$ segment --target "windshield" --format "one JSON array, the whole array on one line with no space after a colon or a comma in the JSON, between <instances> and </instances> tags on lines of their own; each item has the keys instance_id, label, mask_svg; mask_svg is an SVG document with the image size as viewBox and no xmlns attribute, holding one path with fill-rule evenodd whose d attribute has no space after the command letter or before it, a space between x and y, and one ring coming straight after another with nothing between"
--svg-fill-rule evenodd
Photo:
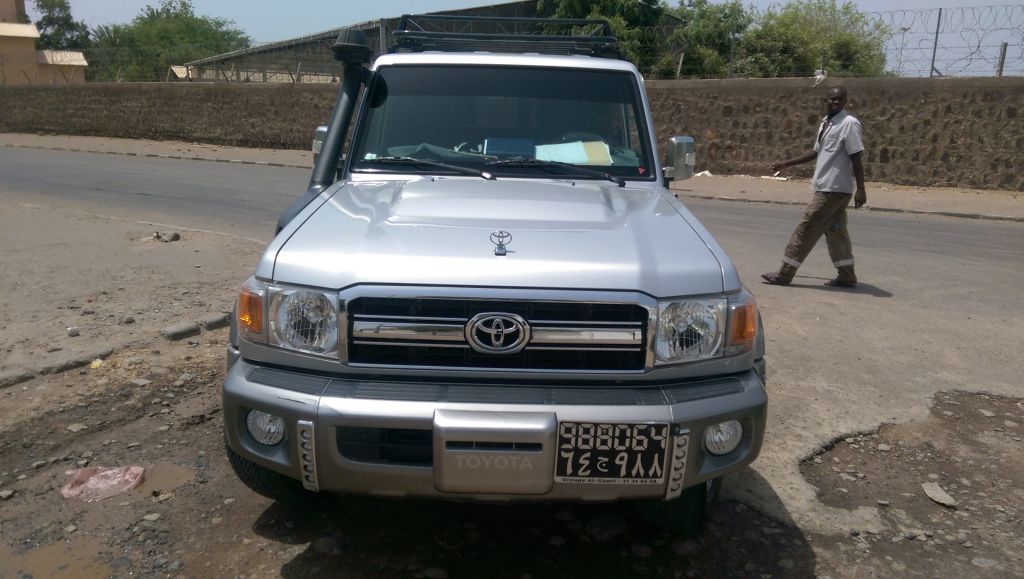
<instances>
[{"instance_id":1,"label":"windshield","mask_svg":"<svg viewBox=\"0 0 1024 579\"><path fill-rule=\"evenodd\" d=\"M494 176L599 178L654 179L640 94L633 74L625 71L497 66L420 65L380 67L366 95L367 107L354 143L351 170L357 173L458 173L435 164L415 164L409 158L482 170Z\"/></svg>"}]
</instances>

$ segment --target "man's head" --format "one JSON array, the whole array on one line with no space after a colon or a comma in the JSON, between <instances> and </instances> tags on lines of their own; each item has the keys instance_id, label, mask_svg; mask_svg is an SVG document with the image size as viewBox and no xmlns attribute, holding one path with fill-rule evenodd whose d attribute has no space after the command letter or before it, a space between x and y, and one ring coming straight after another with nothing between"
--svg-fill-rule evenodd
<instances>
[{"instance_id":1,"label":"man's head","mask_svg":"<svg viewBox=\"0 0 1024 579\"><path fill-rule=\"evenodd\" d=\"M835 86L830 88L826 92L825 99L826 103L827 113L829 117L833 116L843 110L847 101L847 89L843 86Z\"/></svg>"}]
</instances>

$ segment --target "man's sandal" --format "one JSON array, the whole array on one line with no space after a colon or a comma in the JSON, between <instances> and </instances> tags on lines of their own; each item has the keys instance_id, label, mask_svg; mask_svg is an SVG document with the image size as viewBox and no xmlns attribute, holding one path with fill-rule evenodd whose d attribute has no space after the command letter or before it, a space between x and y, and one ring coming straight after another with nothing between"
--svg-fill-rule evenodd
<instances>
[{"instance_id":1,"label":"man's sandal","mask_svg":"<svg viewBox=\"0 0 1024 579\"><path fill-rule=\"evenodd\" d=\"M779 277L777 273L770 272L761 274L761 278L763 283L771 285L789 285L790 282L784 281Z\"/></svg>"},{"instance_id":2,"label":"man's sandal","mask_svg":"<svg viewBox=\"0 0 1024 579\"><path fill-rule=\"evenodd\" d=\"M849 281L841 280L838 278L836 278L825 282L824 285L834 287L854 288L858 285L856 281Z\"/></svg>"}]
</instances>

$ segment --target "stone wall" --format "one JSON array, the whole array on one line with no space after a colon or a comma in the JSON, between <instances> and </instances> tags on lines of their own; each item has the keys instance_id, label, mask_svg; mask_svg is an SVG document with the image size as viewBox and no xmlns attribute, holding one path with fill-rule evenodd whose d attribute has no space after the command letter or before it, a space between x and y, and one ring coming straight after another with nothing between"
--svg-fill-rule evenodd
<instances>
[{"instance_id":1,"label":"stone wall","mask_svg":"<svg viewBox=\"0 0 1024 579\"><path fill-rule=\"evenodd\" d=\"M931 79L927 78L897 79L880 78L844 80L850 96L847 110L860 119L864 132L867 179L923 186L951 186L1024 190L1024 78ZM688 81L650 81L646 85L660 142L677 133L696 137L699 169L709 169L712 173L765 175L772 161L795 157L812 148L820 120L824 114L824 94L829 80L814 88L808 79L740 79ZM788 174L810 176L813 163L788 170Z\"/></svg>"},{"instance_id":2,"label":"stone wall","mask_svg":"<svg viewBox=\"0 0 1024 579\"><path fill-rule=\"evenodd\" d=\"M84 85L52 88L32 87L13 87L0 89L0 132L45 133L162 140L174 140L249 147L304 149L310 147L314 128L326 122L336 99L337 85L276 84L154 83L91 83Z\"/></svg>"},{"instance_id":3,"label":"stone wall","mask_svg":"<svg viewBox=\"0 0 1024 579\"><path fill-rule=\"evenodd\" d=\"M307 149L314 127L327 121L336 96L337 85L155 83L151 84L93 84L65 87L12 87L0 89L0 132L48 133L190 141L240 146ZM935 185L1024 190L1024 78L981 78L977 79L851 79L845 82L851 94L848 110L861 119L867 148L865 169L869 180L924 186ZM692 135L697 139L698 169L724 174L766 174L770 162L798 155L812 146L816 128L824 109L822 99L827 82L814 88L808 79L707 80L651 81L647 84L659 142L673 135ZM808 176L812 167L805 165L791 174Z\"/></svg>"}]
</instances>

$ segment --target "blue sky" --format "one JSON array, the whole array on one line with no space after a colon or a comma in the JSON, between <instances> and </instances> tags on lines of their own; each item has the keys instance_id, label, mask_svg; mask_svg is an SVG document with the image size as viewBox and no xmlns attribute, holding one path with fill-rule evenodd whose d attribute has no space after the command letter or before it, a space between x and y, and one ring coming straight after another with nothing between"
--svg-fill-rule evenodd
<instances>
[{"instance_id":1,"label":"blue sky","mask_svg":"<svg viewBox=\"0 0 1024 579\"><path fill-rule=\"evenodd\" d=\"M193 0L193 6L200 15L231 20L257 42L267 42L291 38L359 22L404 14L463 8L499 3L477 0L375 0L368 2L355 0ZM129 22L147 5L158 5L160 0L70 0L73 16L91 26ZM853 0L860 9L866 11L907 10L994 5L1002 3L992 0ZM749 0L743 3L763 9L773 4L781 4L776 0ZM32 0L26 0L32 20L37 18Z\"/></svg>"}]
</instances>

